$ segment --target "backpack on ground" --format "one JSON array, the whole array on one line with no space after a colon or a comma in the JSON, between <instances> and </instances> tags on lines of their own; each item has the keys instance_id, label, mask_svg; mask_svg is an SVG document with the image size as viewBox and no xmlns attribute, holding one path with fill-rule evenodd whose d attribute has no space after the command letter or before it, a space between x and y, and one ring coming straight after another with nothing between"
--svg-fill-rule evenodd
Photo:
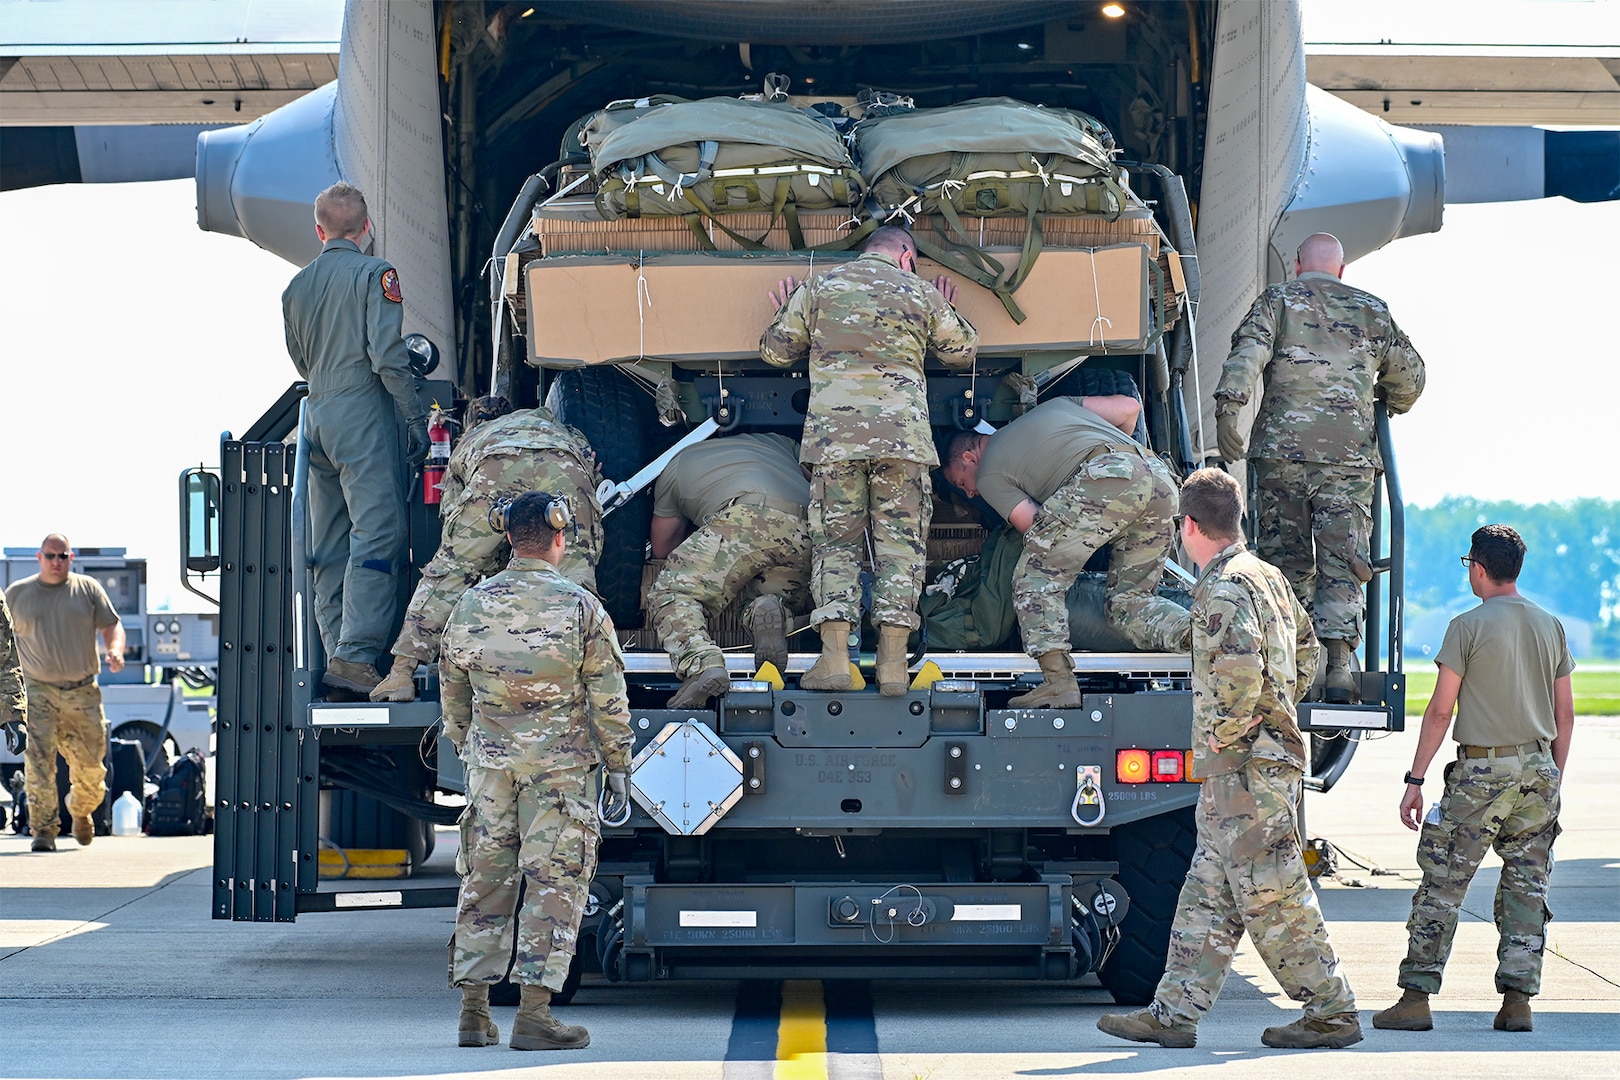
<instances>
[{"instance_id":1,"label":"backpack on ground","mask_svg":"<svg viewBox=\"0 0 1620 1080\"><path fill-rule=\"evenodd\" d=\"M206 794L205 788L206 764L201 754L194 748L180 756L160 782L157 792L146 800L144 817L145 833L154 836L198 835L207 831Z\"/></svg>"},{"instance_id":2,"label":"backpack on ground","mask_svg":"<svg viewBox=\"0 0 1620 1080\"><path fill-rule=\"evenodd\" d=\"M587 149L597 186L596 204L604 219L650 216L680 216L706 242L701 220L707 219L748 250L765 250L762 241L735 234L719 219L725 214L766 212L786 224L795 248L804 247L796 218L796 210L859 206L864 196L864 183L834 127L804 111L784 103L724 98L683 101L661 98L614 102L585 122L579 137Z\"/></svg>"}]
</instances>

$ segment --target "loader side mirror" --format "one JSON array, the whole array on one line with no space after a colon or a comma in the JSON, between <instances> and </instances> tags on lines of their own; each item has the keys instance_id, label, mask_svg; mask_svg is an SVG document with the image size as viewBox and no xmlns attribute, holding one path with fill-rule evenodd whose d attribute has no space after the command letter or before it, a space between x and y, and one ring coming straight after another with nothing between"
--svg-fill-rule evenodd
<instances>
[{"instance_id":1,"label":"loader side mirror","mask_svg":"<svg viewBox=\"0 0 1620 1080\"><path fill-rule=\"evenodd\" d=\"M181 476L181 528L184 564L183 571L190 574L204 574L218 571L221 561L219 551L219 522L221 483L217 474L200 468L185 470Z\"/></svg>"}]
</instances>

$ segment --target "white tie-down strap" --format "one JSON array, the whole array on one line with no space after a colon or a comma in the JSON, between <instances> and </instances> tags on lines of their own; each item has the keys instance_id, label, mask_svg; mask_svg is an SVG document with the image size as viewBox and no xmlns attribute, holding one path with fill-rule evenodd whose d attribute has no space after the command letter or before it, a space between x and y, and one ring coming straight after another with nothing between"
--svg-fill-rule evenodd
<instances>
[{"instance_id":1,"label":"white tie-down strap","mask_svg":"<svg viewBox=\"0 0 1620 1080\"><path fill-rule=\"evenodd\" d=\"M645 253L643 249L638 260L636 294L639 329L638 352L638 359L645 359L645 325L646 313L653 305L650 295L650 288L644 273Z\"/></svg>"},{"instance_id":2,"label":"white tie-down strap","mask_svg":"<svg viewBox=\"0 0 1620 1080\"><path fill-rule=\"evenodd\" d=\"M1105 346L1106 335L1099 337L1100 332L1105 325L1107 329L1112 329L1112 322L1102 312L1100 289L1095 261L1095 249L1088 249L1091 262L1093 289L1097 314L1093 319L1088 336L1088 344L1095 346L1101 344Z\"/></svg>"}]
</instances>

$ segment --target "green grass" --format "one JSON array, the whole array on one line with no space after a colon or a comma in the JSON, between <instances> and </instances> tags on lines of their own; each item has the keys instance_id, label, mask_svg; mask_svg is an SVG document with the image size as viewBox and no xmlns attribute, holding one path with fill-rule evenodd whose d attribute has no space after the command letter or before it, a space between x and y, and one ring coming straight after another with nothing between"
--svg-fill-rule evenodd
<instances>
[{"instance_id":1,"label":"green grass","mask_svg":"<svg viewBox=\"0 0 1620 1080\"><path fill-rule=\"evenodd\" d=\"M1620 665L1602 661L1578 662L1573 677L1574 704L1577 716L1620 716ZM1431 660L1408 662L1406 707L1409 726L1419 721L1435 685L1437 670Z\"/></svg>"}]
</instances>

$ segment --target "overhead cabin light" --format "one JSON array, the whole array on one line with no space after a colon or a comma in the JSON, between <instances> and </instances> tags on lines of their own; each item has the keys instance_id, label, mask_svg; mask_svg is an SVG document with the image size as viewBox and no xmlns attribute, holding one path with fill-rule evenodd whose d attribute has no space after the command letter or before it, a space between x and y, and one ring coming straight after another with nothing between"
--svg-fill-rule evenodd
<instances>
[{"instance_id":1,"label":"overhead cabin light","mask_svg":"<svg viewBox=\"0 0 1620 1080\"><path fill-rule=\"evenodd\" d=\"M521 13L520 18L526 18L534 14L535 10L532 6Z\"/></svg>"},{"instance_id":2,"label":"overhead cabin light","mask_svg":"<svg viewBox=\"0 0 1620 1080\"><path fill-rule=\"evenodd\" d=\"M1113 19L1117 19L1123 17L1126 13L1123 5L1115 2L1111 2L1103 5L1100 12L1106 17Z\"/></svg>"},{"instance_id":3,"label":"overhead cabin light","mask_svg":"<svg viewBox=\"0 0 1620 1080\"><path fill-rule=\"evenodd\" d=\"M1023 42L1018 42L1015 47L1021 51L1031 51L1034 47L1031 43Z\"/></svg>"}]
</instances>

